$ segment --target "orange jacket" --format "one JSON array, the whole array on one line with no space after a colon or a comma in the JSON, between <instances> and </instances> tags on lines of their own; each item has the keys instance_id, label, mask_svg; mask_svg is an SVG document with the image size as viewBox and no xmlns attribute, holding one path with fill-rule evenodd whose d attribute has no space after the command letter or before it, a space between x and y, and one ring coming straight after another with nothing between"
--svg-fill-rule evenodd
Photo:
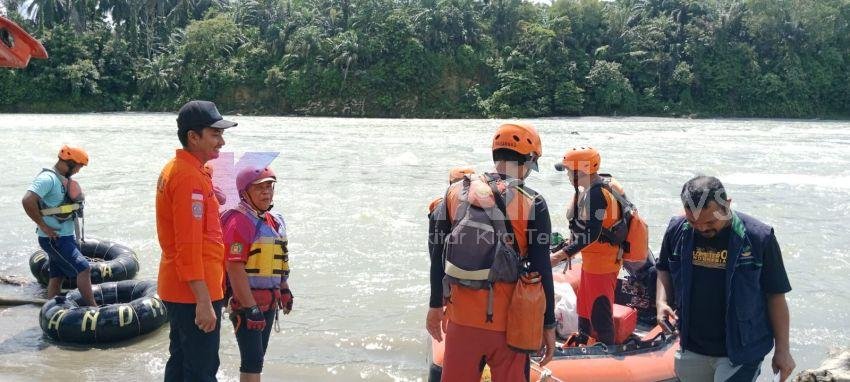
<instances>
[{"instance_id":1,"label":"orange jacket","mask_svg":"<svg viewBox=\"0 0 850 382\"><path fill-rule=\"evenodd\" d=\"M446 313L451 321L460 325L502 332L506 330L508 308L516 283L510 283L496 282L493 287L494 293L493 318L492 322L486 322L488 299L488 289L479 290L467 288L457 285L452 285L451 296L447 304ZM516 188L516 196L506 206L507 216L510 220L521 258L527 256L528 244L527 228L529 216L533 210L533 198ZM450 221L455 222L456 211L459 206L459 195L463 185L462 181L452 185L447 193L448 216ZM505 183L499 181L500 191Z\"/></svg>"},{"instance_id":2,"label":"orange jacket","mask_svg":"<svg viewBox=\"0 0 850 382\"><path fill-rule=\"evenodd\" d=\"M214 194L210 175L204 170L201 162L187 151L177 150L175 157L164 166L158 181L156 203L157 232L162 252L158 278L158 292L162 300L178 303L196 303L195 297L189 286L189 281L204 280L208 289L212 301L223 299L224 263L224 248L219 216L219 204Z\"/></svg>"}]
</instances>

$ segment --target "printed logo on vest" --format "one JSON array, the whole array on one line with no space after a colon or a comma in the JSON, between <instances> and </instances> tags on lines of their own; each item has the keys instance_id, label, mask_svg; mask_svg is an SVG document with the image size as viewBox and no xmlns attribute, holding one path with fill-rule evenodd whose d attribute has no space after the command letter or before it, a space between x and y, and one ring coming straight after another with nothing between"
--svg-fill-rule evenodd
<instances>
[{"instance_id":1,"label":"printed logo on vest","mask_svg":"<svg viewBox=\"0 0 850 382\"><path fill-rule=\"evenodd\" d=\"M243 249L243 247L241 243L235 242L231 245L230 249L230 253L232 254L236 254L237 255L242 253Z\"/></svg>"}]
</instances>

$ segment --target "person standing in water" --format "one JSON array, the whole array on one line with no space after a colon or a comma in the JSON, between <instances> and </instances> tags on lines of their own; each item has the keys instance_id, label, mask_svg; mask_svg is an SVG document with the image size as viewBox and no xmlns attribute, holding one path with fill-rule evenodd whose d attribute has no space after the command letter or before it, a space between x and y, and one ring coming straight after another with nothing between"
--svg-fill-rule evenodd
<instances>
[{"instance_id":1,"label":"person standing in water","mask_svg":"<svg viewBox=\"0 0 850 382\"><path fill-rule=\"evenodd\" d=\"M92 293L90 264L80 251L75 232L76 217L82 210L82 192L76 181L71 178L90 162L88 155L82 148L65 145L59 151L58 160L52 168L44 168L35 178L22 199L22 205L29 218L36 223L39 246L47 253L49 264L49 279L47 297L50 299L59 294L64 277L75 278L77 287L86 303L91 306L97 306Z\"/></svg>"},{"instance_id":2,"label":"person standing in water","mask_svg":"<svg viewBox=\"0 0 850 382\"><path fill-rule=\"evenodd\" d=\"M215 381L219 365L220 321L224 295L224 249L219 214L219 206L209 173L203 168L206 162L219 156L219 151L224 144L223 131L238 124L222 118L214 103L207 101L190 101L179 110L177 136L182 146L162 170L157 184L156 207L157 234L162 251L158 279L158 294L167 306L170 325L170 356L165 367L165 381Z\"/></svg>"},{"instance_id":3,"label":"person standing in water","mask_svg":"<svg viewBox=\"0 0 850 382\"><path fill-rule=\"evenodd\" d=\"M241 358L240 371L240 382L260 382L265 355L273 325L280 309L285 314L289 314L293 307L293 297L288 284L289 270L286 225L281 214L272 213L274 191L277 177L271 168L246 167L238 172L236 182L241 202L236 207L225 212L222 217L225 245L227 249L226 260L227 278L233 296L229 302L230 318L233 323Z\"/></svg>"}]
</instances>

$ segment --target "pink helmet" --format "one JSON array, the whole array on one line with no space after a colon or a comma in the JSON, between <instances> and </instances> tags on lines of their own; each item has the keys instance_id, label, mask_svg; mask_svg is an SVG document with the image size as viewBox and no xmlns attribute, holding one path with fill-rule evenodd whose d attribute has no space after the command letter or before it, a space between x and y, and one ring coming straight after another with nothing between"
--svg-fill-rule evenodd
<instances>
[{"instance_id":1,"label":"pink helmet","mask_svg":"<svg viewBox=\"0 0 850 382\"><path fill-rule=\"evenodd\" d=\"M268 181L276 181L276 176L272 169L268 167L263 168L253 167L247 167L240 170L237 175L236 184L239 193L246 191L249 185L261 183Z\"/></svg>"}]
</instances>

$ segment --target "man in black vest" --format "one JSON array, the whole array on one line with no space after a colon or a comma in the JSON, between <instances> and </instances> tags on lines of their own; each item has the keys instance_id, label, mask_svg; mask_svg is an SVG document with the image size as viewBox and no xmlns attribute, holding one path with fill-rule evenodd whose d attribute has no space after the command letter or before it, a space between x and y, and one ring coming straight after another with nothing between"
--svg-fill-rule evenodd
<instances>
[{"instance_id":1,"label":"man in black vest","mask_svg":"<svg viewBox=\"0 0 850 382\"><path fill-rule=\"evenodd\" d=\"M721 182L716 177L698 176L684 184L681 195L686 216L674 217L665 232L658 264L657 299L658 320L674 320L680 331L680 349L675 356L675 371L679 379L686 381L753 381L758 377L763 359L776 345L772 363L773 370L784 381L796 366L789 350L789 311L784 294L791 290L779 247L772 228L750 216L731 209L731 203Z\"/></svg>"}]
</instances>

